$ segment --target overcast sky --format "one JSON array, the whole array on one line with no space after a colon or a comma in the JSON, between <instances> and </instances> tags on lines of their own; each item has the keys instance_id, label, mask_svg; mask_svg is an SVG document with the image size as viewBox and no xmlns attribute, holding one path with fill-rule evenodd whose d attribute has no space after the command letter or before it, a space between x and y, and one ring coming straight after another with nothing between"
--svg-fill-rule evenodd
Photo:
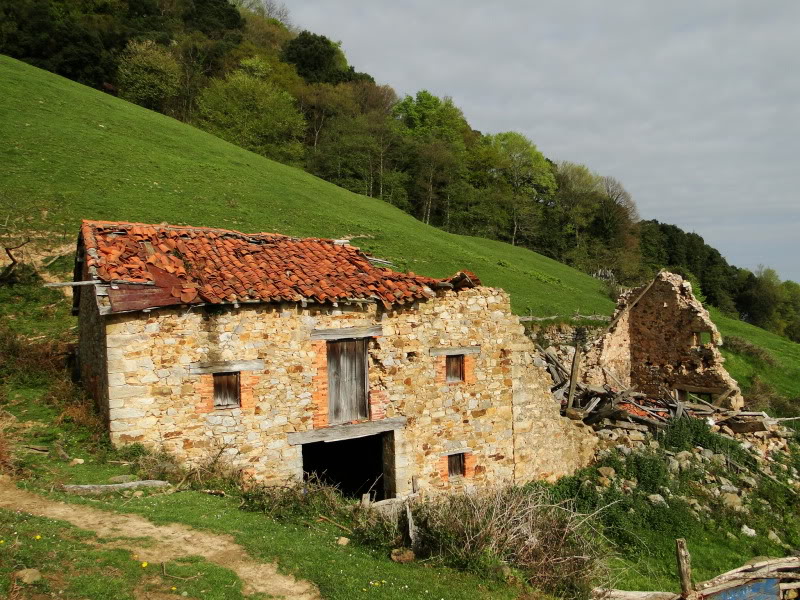
<instances>
[{"instance_id":1,"label":"overcast sky","mask_svg":"<svg viewBox=\"0 0 800 600\"><path fill-rule=\"evenodd\" d=\"M642 218L655 218L698 233L735 265L754 269L761 263L777 269L782 277L800 281L800 70L800 3L796 0L670 0L548 0L481 2L470 0L286 0L295 25L340 41L351 64L407 95L422 89L452 97L474 128L486 133L514 130L528 135L549 158L584 163L596 172L620 179L637 201Z\"/></svg>"}]
</instances>

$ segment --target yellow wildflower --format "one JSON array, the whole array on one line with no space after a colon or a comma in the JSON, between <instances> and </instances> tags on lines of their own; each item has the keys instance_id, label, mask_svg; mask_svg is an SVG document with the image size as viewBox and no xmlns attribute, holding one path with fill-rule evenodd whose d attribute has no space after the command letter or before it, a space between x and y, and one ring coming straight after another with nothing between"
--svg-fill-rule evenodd
<instances>
[{"instance_id":1,"label":"yellow wildflower","mask_svg":"<svg viewBox=\"0 0 800 600\"><path fill-rule=\"evenodd\" d=\"M144 561L146 562L142 562L141 565L142 568L146 568L148 566L148 562Z\"/></svg>"},{"instance_id":2,"label":"yellow wildflower","mask_svg":"<svg viewBox=\"0 0 800 600\"><path fill-rule=\"evenodd\" d=\"M37 535L34 536L34 539L39 540L40 540L42 536L37 534Z\"/></svg>"},{"instance_id":3,"label":"yellow wildflower","mask_svg":"<svg viewBox=\"0 0 800 600\"><path fill-rule=\"evenodd\" d=\"M174 586L172 586L171 589L172 591L176 591L177 588Z\"/></svg>"}]
</instances>

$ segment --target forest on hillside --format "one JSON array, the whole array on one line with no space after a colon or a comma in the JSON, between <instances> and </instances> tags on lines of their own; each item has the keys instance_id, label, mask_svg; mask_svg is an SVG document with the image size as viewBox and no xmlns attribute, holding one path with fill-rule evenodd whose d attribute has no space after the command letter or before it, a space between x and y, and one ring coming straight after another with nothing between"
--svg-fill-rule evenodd
<instances>
[{"instance_id":1,"label":"forest on hillside","mask_svg":"<svg viewBox=\"0 0 800 600\"><path fill-rule=\"evenodd\" d=\"M782 280L774 270L763 267L754 272L731 265L698 235L668 224L640 220L634 200L619 180L593 172L587 165L549 160L530 139L518 132L484 133L473 129L454 101L422 90L405 98L349 63L338 42L293 26L287 8L274 0L0 0L0 52L191 124L265 157L301 168L346 189L393 204L429 224L451 232L485 237L523 246L608 281L612 296L619 285L634 285L664 267L688 276L708 302L726 313L800 342L800 284Z\"/></svg>"}]
</instances>

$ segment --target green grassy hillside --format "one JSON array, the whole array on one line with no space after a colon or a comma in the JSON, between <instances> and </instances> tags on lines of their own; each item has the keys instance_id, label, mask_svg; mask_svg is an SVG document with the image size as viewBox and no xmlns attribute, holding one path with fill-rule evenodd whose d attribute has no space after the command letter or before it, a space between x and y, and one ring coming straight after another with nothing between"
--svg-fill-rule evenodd
<instances>
[{"instance_id":1,"label":"green grassy hillside","mask_svg":"<svg viewBox=\"0 0 800 600\"><path fill-rule=\"evenodd\" d=\"M67 243L74 240L80 218L180 223L226 227L247 231L273 231L292 235L332 237L357 236L353 243L380 257L392 259L398 268L442 277L464 268L474 271L486 283L510 291L515 312L545 316L612 312L613 305L597 280L537 253L496 241L450 234L426 225L382 201L354 194L301 171L263 158L182 123L6 57L0 58L0 223L8 216L27 215L28 227L58 234L56 241ZM746 386L757 372L789 397L800 397L800 346L763 330L714 314L723 335L738 335L768 349L778 361L778 366L763 365L746 357L727 352L731 373Z\"/></svg>"},{"instance_id":2,"label":"green grassy hillside","mask_svg":"<svg viewBox=\"0 0 800 600\"><path fill-rule=\"evenodd\" d=\"M782 337L741 321L724 317L717 310L711 309L711 315L723 335L723 343L726 336L738 336L763 349L773 358L772 365L747 354L732 352L723 345L722 351L726 359L726 367L734 378L738 381L745 391L749 389L753 380L756 376L772 385L779 394L791 399L800 399L800 345Z\"/></svg>"},{"instance_id":3,"label":"green grassy hillside","mask_svg":"<svg viewBox=\"0 0 800 600\"><path fill-rule=\"evenodd\" d=\"M377 256L392 259L398 268L442 277L462 269L471 269L488 285L501 286L511 293L516 312L537 314L610 313L613 307L598 281L534 252L499 242L449 234L422 223L386 203L348 192L302 171L263 158L182 123L6 57L0 57L0 193L4 209L29 212L34 217L47 210L47 222L36 226L74 236L80 218L180 223L226 227L250 232L271 231L292 235L331 237L360 236L352 242Z\"/></svg>"}]
</instances>

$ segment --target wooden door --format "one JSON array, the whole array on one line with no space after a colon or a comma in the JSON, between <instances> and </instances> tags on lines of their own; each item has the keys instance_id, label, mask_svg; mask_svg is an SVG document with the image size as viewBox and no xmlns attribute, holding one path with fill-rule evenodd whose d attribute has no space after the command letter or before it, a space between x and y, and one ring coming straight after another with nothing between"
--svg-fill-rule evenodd
<instances>
[{"instance_id":1,"label":"wooden door","mask_svg":"<svg viewBox=\"0 0 800 600\"><path fill-rule=\"evenodd\" d=\"M364 339L328 341L327 348L329 406L329 423L333 424L368 418L367 385L367 345L368 339Z\"/></svg>"}]
</instances>

